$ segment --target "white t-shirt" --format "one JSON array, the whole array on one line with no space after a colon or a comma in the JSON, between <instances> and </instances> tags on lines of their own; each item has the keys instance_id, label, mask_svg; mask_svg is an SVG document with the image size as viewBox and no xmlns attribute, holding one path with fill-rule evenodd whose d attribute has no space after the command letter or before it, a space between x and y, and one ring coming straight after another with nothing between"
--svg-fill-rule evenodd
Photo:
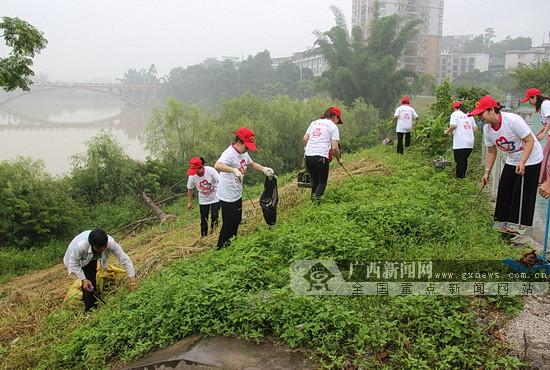
<instances>
[{"instance_id":1,"label":"white t-shirt","mask_svg":"<svg viewBox=\"0 0 550 370\"><path fill-rule=\"evenodd\" d=\"M217 197L221 200L227 202L234 202L242 198L242 185L238 180L233 173L221 172L219 178L219 182L217 192ZM230 167L239 169L243 176L246 172L247 166L254 163L248 153L240 154L234 146L230 145L221 155L218 161Z\"/></svg>"},{"instance_id":2,"label":"white t-shirt","mask_svg":"<svg viewBox=\"0 0 550 370\"><path fill-rule=\"evenodd\" d=\"M467 117L469 116L458 109L451 114L450 121L449 125L456 127L453 133L453 149L472 149L474 146L474 129L476 125L473 117Z\"/></svg>"},{"instance_id":3,"label":"white t-shirt","mask_svg":"<svg viewBox=\"0 0 550 370\"><path fill-rule=\"evenodd\" d=\"M319 119L310 123L306 133L309 137L306 145L305 154L307 156L321 156L329 159L329 152L331 148L331 140L340 140L338 127L334 122L329 119Z\"/></svg>"},{"instance_id":4,"label":"white t-shirt","mask_svg":"<svg viewBox=\"0 0 550 370\"><path fill-rule=\"evenodd\" d=\"M195 188L198 190L199 205L207 205L219 202L217 195L217 186L219 182L219 175L217 171L213 168L208 166L204 166L204 173L202 177L197 174L189 176L188 179L187 187L190 191Z\"/></svg>"},{"instance_id":5,"label":"white t-shirt","mask_svg":"<svg viewBox=\"0 0 550 370\"><path fill-rule=\"evenodd\" d=\"M396 132L403 133L407 133L412 131L413 118L419 117L414 108L409 105L404 104L398 107L394 113L394 117L398 117L396 129Z\"/></svg>"},{"instance_id":6,"label":"white t-shirt","mask_svg":"<svg viewBox=\"0 0 550 370\"><path fill-rule=\"evenodd\" d=\"M94 256L91 245L88 240L90 234L92 230L87 230L77 235L70 243L63 259L64 264L67 266L69 275L73 274L81 280L85 279L85 275L82 269L85 266L91 261ZM101 253L99 260L101 266L104 270L108 270L107 257L112 254L116 256L121 264L125 267L129 277L135 277L135 269L131 260L116 241L108 234L107 248Z\"/></svg>"},{"instance_id":7,"label":"white t-shirt","mask_svg":"<svg viewBox=\"0 0 550 370\"><path fill-rule=\"evenodd\" d=\"M532 134L534 141L534 145L526 165L533 165L542 162L543 158L543 151L540 144L525 121L517 114L506 112L501 112L502 120L502 124L499 130L495 131L490 124L485 124L483 130L484 142L487 147L496 145L498 149L507 153L506 164L516 166L519 162L524 150L524 144L522 139Z\"/></svg>"},{"instance_id":8,"label":"white t-shirt","mask_svg":"<svg viewBox=\"0 0 550 370\"><path fill-rule=\"evenodd\" d=\"M550 116L550 100L544 100L541 105L540 111L541 121L541 122L543 126L546 125L547 121ZM550 131L548 131L548 135L550 136Z\"/></svg>"}]
</instances>

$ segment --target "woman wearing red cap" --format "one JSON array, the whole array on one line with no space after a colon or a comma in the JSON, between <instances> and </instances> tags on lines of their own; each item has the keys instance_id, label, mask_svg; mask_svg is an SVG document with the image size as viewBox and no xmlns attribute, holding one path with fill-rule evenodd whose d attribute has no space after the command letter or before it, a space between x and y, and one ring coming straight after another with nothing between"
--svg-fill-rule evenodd
<instances>
[{"instance_id":1,"label":"woman wearing red cap","mask_svg":"<svg viewBox=\"0 0 550 370\"><path fill-rule=\"evenodd\" d=\"M542 127L537 133L536 136L539 141L544 140L549 129L550 129L550 125L547 125L548 121L550 118L550 98L546 97L542 95L542 91L536 88L531 88L526 90L525 97L521 99L521 103L529 102L533 106L535 107L536 112L540 114Z\"/></svg>"},{"instance_id":2,"label":"woman wearing red cap","mask_svg":"<svg viewBox=\"0 0 550 370\"><path fill-rule=\"evenodd\" d=\"M490 173L495 161L497 148L507 153L506 161L500 179L494 217L496 221L517 223L520 219L519 211L520 195L523 186L523 197L521 219L521 224L532 227L539 174L543 157L542 147L523 119L517 114L505 112L500 112L501 105L488 95L481 98L477 103L473 111L468 114L472 116L477 116L485 122L483 129L484 142L487 147L486 166L482 180L483 185L488 184Z\"/></svg>"},{"instance_id":3,"label":"woman wearing red cap","mask_svg":"<svg viewBox=\"0 0 550 370\"><path fill-rule=\"evenodd\" d=\"M542 95L542 91L536 88L531 88L526 91L525 96L521 101L522 103L529 102L541 116L541 121L542 125L536 135L538 140L541 141L546 138L550 128L550 98ZM539 180L540 187L539 192L544 198L550 197L550 168L548 168L548 160L550 152L550 140L547 140L543 150L544 162L541 168Z\"/></svg>"},{"instance_id":4,"label":"woman wearing red cap","mask_svg":"<svg viewBox=\"0 0 550 370\"><path fill-rule=\"evenodd\" d=\"M418 115L415 110L410 104L410 99L407 97L403 97L401 101L401 105L396 110L392 121L394 124L397 122L396 128L397 138L397 154L404 154L403 143L403 138L405 138L405 147L410 147L411 139L411 133L413 126L413 119L418 120Z\"/></svg>"},{"instance_id":5,"label":"woman wearing red cap","mask_svg":"<svg viewBox=\"0 0 550 370\"><path fill-rule=\"evenodd\" d=\"M198 192L201 224L201 237L208 235L208 218L210 212L211 226L211 231L218 225L218 217L220 205L217 195L217 186L219 182L219 173L213 168L205 165L205 160L201 157L193 157L190 161L188 173L189 176L187 185L188 191L188 199L187 208L192 209L192 199L193 189L197 188Z\"/></svg>"},{"instance_id":6,"label":"woman wearing red cap","mask_svg":"<svg viewBox=\"0 0 550 370\"><path fill-rule=\"evenodd\" d=\"M274 172L271 168L262 166L252 161L247 151L256 151L255 138L253 131L244 127L232 133L236 135L234 141L222 154L213 167L220 172L220 180L217 194L219 199L222 212L222 225L217 245L218 249L228 245L229 240L236 235L242 218L242 197L244 176L248 167L260 172L269 177L274 176Z\"/></svg>"},{"instance_id":7,"label":"woman wearing red cap","mask_svg":"<svg viewBox=\"0 0 550 370\"><path fill-rule=\"evenodd\" d=\"M311 176L312 183L311 194L312 200L320 200L324 193L328 182L329 166L330 159L332 159L331 154L335 156L338 162L341 164L339 145L339 130L336 124L343 124L341 117L341 110L337 107L329 107L324 113L321 118L311 122L303 138L305 149L306 167Z\"/></svg>"},{"instance_id":8,"label":"woman wearing red cap","mask_svg":"<svg viewBox=\"0 0 550 370\"><path fill-rule=\"evenodd\" d=\"M453 112L450 117L449 128L445 129L445 134L453 133L453 151L456 164L456 171L455 173L457 178L464 178L467 170L468 159L474 146L474 132L478 129L473 118L468 116L466 110L460 101L456 101L452 105Z\"/></svg>"}]
</instances>

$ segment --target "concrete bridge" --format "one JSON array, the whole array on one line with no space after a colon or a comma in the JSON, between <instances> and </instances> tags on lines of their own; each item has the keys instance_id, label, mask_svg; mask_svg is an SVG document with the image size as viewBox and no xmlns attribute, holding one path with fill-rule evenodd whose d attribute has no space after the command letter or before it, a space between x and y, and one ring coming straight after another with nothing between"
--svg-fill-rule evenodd
<instances>
[{"instance_id":1,"label":"concrete bridge","mask_svg":"<svg viewBox=\"0 0 550 370\"><path fill-rule=\"evenodd\" d=\"M26 95L30 95L44 92L65 89L75 89L93 91L101 94L108 95L112 97L126 102L134 106L149 107L159 99L160 84L137 85L129 84L90 83L85 83L45 82L40 83L35 83L30 86L31 91L23 91L19 90L6 94L0 95L0 107L5 104L11 101Z\"/></svg>"}]
</instances>

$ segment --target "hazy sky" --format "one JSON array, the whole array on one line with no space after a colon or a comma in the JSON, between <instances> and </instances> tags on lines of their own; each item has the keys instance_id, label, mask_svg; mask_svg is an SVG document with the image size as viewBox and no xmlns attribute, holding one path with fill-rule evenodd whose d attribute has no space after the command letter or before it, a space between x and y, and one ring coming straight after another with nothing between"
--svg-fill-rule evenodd
<instances>
[{"instance_id":1,"label":"hazy sky","mask_svg":"<svg viewBox=\"0 0 550 370\"><path fill-rule=\"evenodd\" d=\"M335 5L344 11L350 23L352 0L95 0L1 0L0 14L24 19L42 30L49 42L47 48L35 60L35 71L48 74L51 80L84 81L101 78L113 79L122 76L128 68L145 68L154 63L162 76L167 74L171 68L199 63L206 57L229 56L243 57L268 49L273 57L286 56L311 46L315 40L313 30L327 30L335 23L329 5ZM523 35L532 37L535 44L541 43L544 32L548 41L550 0L445 0L443 34L478 34L488 27L494 27L498 38ZM0 47L0 56L5 56L7 49Z\"/></svg>"}]
</instances>

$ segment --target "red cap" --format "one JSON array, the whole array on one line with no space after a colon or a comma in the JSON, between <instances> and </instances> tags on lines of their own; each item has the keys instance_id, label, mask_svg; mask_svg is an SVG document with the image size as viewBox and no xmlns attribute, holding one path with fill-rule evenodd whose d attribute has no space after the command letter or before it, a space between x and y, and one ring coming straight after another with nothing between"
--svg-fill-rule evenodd
<instances>
[{"instance_id":1,"label":"red cap","mask_svg":"<svg viewBox=\"0 0 550 370\"><path fill-rule=\"evenodd\" d=\"M527 90L526 91L525 96L522 100L521 98L521 103L525 103L526 102L532 97L543 94L542 93L542 91L536 88L531 88Z\"/></svg>"},{"instance_id":2,"label":"red cap","mask_svg":"<svg viewBox=\"0 0 550 370\"><path fill-rule=\"evenodd\" d=\"M406 96L401 99L401 104L410 104L410 100L409 97Z\"/></svg>"},{"instance_id":3,"label":"red cap","mask_svg":"<svg viewBox=\"0 0 550 370\"><path fill-rule=\"evenodd\" d=\"M455 109L461 106L462 104L463 103L459 101L455 101L452 105L451 108L454 109Z\"/></svg>"},{"instance_id":4,"label":"red cap","mask_svg":"<svg viewBox=\"0 0 550 370\"><path fill-rule=\"evenodd\" d=\"M255 136L253 131L245 127L241 127L237 131L231 132L234 134L241 140L242 140L245 145L248 149L252 151L256 151L257 149L256 145L255 144Z\"/></svg>"},{"instance_id":5,"label":"red cap","mask_svg":"<svg viewBox=\"0 0 550 370\"><path fill-rule=\"evenodd\" d=\"M491 96L487 95L478 100L475 105L474 110L468 113L468 116L475 116L480 114L490 108L497 108L499 105L496 100L494 100Z\"/></svg>"},{"instance_id":6,"label":"red cap","mask_svg":"<svg viewBox=\"0 0 550 370\"><path fill-rule=\"evenodd\" d=\"M340 108L339 108L335 106L332 106L328 108L328 112L335 114L337 116L339 120L337 123L338 124L343 124L343 122L341 119L341 112Z\"/></svg>"},{"instance_id":7,"label":"red cap","mask_svg":"<svg viewBox=\"0 0 550 370\"><path fill-rule=\"evenodd\" d=\"M202 161L200 157L194 157L189 161L190 165L187 174L190 176L197 174L197 173L203 166Z\"/></svg>"}]
</instances>

